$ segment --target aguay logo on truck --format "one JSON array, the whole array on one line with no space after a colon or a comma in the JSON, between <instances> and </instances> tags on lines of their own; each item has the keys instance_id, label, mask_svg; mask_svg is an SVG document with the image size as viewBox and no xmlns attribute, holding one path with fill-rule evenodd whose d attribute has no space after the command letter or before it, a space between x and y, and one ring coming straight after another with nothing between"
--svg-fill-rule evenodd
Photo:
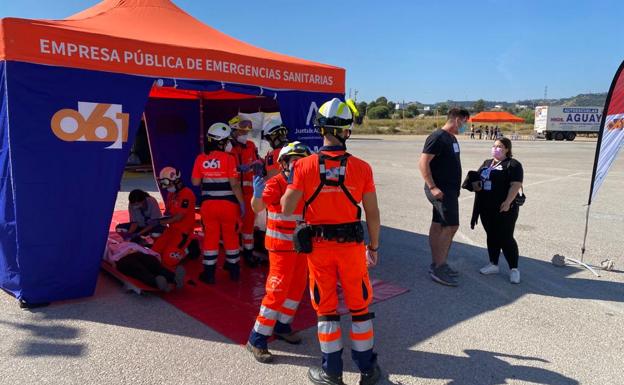
<instances>
[{"instance_id":1,"label":"aguay logo on truck","mask_svg":"<svg viewBox=\"0 0 624 385\"><path fill-rule=\"evenodd\" d=\"M584 124L592 125L599 124L602 118L602 114L600 110L596 108L563 108L561 115L552 117L550 122L555 122L563 124L583 125Z\"/></svg>"},{"instance_id":2,"label":"aguay logo on truck","mask_svg":"<svg viewBox=\"0 0 624 385\"><path fill-rule=\"evenodd\" d=\"M121 149L128 138L129 114L122 112L122 105L101 103L83 102L79 101L77 110L68 108L57 111L53 116L51 120L51 127L52 131L59 139L69 142L113 142L105 149Z\"/></svg>"}]
</instances>

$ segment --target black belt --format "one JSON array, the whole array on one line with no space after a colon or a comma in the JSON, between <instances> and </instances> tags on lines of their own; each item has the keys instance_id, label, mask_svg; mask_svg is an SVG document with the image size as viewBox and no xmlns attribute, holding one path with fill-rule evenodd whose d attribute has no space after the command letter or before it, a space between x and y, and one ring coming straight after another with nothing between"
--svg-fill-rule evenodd
<instances>
[{"instance_id":1,"label":"black belt","mask_svg":"<svg viewBox=\"0 0 624 385\"><path fill-rule=\"evenodd\" d=\"M354 242L359 243L364 242L364 231L361 221L351 223L324 225L310 225L312 232L312 237L317 237L332 241L336 241L340 243Z\"/></svg>"}]
</instances>

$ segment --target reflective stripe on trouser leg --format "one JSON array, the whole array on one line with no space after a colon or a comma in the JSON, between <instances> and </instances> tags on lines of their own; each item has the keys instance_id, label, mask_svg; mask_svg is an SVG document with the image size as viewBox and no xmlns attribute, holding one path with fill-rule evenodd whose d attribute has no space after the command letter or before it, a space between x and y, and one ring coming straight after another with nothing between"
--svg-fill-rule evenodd
<instances>
[{"instance_id":1,"label":"reflective stripe on trouser leg","mask_svg":"<svg viewBox=\"0 0 624 385\"><path fill-rule=\"evenodd\" d=\"M300 302L289 299L286 299L282 305L279 314L278 319L279 323L288 324L292 322L298 306Z\"/></svg>"},{"instance_id":2,"label":"reflective stripe on trouser leg","mask_svg":"<svg viewBox=\"0 0 624 385\"><path fill-rule=\"evenodd\" d=\"M203 252L203 264L206 266L211 266L216 264L217 262L218 250L207 250Z\"/></svg>"},{"instance_id":3,"label":"reflective stripe on trouser leg","mask_svg":"<svg viewBox=\"0 0 624 385\"><path fill-rule=\"evenodd\" d=\"M244 233L242 235L243 244L243 248L247 250L253 250L254 246L254 237L253 233L250 234Z\"/></svg>"},{"instance_id":4,"label":"reflective stripe on trouser leg","mask_svg":"<svg viewBox=\"0 0 624 385\"><path fill-rule=\"evenodd\" d=\"M279 314L278 311L268 308L262 305L253 328L250 334L249 341L253 346L263 349L267 349L267 340L272 334L277 321L276 321Z\"/></svg>"},{"instance_id":5,"label":"reflective stripe on trouser leg","mask_svg":"<svg viewBox=\"0 0 624 385\"><path fill-rule=\"evenodd\" d=\"M325 371L327 373L334 375L342 375L343 366L342 357L342 351L343 351L341 330L339 321L318 321L318 336L322 353L322 367Z\"/></svg>"},{"instance_id":6,"label":"reflective stripe on trouser leg","mask_svg":"<svg viewBox=\"0 0 624 385\"><path fill-rule=\"evenodd\" d=\"M226 260L228 263L235 264L239 262L240 258L239 254L239 250L226 250Z\"/></svg>"},{"instance_id":7,"label":"reflective stripe on trouser leg","mask_svg":"<svg viewBox=\"0 0 624 385\"><path fill-rule=\"evenodd\" d=\"M351 355L353 360L356 364L361 372L368 372L372 369L376 359L376 355L373 351L374 339L372 320L360 321L362 322L354 321L353 320L350 335L352 342L352 348Z\"/></svg>"}]
</instances>

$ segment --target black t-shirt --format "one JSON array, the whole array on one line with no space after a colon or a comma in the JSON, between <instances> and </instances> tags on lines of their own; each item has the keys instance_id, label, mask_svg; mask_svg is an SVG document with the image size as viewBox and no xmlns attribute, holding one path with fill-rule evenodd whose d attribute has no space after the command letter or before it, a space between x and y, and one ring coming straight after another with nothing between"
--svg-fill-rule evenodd
<instances>
[{"instance_id":1,"label":"black t-shirt","mask_svg":"<svg viewBox=\"0 0 624 385\"><path fill-rule=\"evenodd\" d=\"M435 185L443 191L459 191L461 186L461 180L462 174L460 158L460 148L455 136L441 129L437 129L427 138L422 153L435 155L430 164L432 175Z\"/></svg>"},{"instance_id":2,"label":"black t-shirt","mask_svg":"<svg viewBox=\"0 0 624 385\"><path fill-rule=\"evenodd\" d=\"M492 159L488 159L483 162L478 171L482 181L482 190L477 193L480 206L484 208L490 208L497 209L507 197L510 186L512 182L523 182L523 169L521 163L512 158L507 158L497 165L497 161ZM485 189L489 186L489 190Z\"/></svg>"}]
</instances>

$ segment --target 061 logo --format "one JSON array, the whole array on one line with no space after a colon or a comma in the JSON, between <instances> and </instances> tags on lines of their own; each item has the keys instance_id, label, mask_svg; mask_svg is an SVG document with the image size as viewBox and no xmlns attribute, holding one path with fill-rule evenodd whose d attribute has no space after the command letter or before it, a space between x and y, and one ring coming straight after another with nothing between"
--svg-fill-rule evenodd
<instances>
[{"instance_id":1,"label":"061 logo","mask_svg":"<svg viewBox=\"0 0 624 385\"><path fill-rule=\"evenodd\" d=\"M82 102L78 102L78 109L61 109L54 114L51 120L51 128L54 134L60 139L66 141L113 142L107 149L121 149L124 143L128 138L129 114L122 112L122 105L118 104L113 104Z\"/></svg>"},{"instance_id":2,"label":"061 logo","mask_svg":"<svg viewBox=\"0 0 624 385\"><path fill-rule=\"evenodd\" d=\"M211 159L204 161L202 165L204 169L216 169L220 168L220 161L216 159Z\"/></svg>"}]
</instances>

